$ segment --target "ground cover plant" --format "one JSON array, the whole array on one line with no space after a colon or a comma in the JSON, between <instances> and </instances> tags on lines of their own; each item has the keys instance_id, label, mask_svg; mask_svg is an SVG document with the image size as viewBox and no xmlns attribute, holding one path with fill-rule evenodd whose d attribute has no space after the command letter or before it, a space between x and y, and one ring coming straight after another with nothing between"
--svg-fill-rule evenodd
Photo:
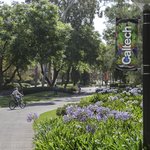
<instances>
[{"instance_id":1,"label":"ground cover plant","mask_svg":"<svg viewBox=\"0 0 150 150\"><path fill-rule=\"evenodd\" d=\"M55 112L61 117L47 119L36 124L34 141L35 145L35 150L40 150L38 149L47 150L49 149L54 150L115 150L135 150L142 149L142 96L139 94L134 94L127 92L120 92L122 93L111 94L113 93L101 94L96 94L91 97L87 98L83 100L78 104L72 104L66 105L62 108L58 108L60 109Z\"/></svg>"}]
</instances>

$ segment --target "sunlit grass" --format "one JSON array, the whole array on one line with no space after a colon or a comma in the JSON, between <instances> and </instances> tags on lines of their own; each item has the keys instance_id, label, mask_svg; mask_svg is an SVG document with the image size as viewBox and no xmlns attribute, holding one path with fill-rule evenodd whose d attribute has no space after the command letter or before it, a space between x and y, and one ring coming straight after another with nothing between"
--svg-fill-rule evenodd
<instances>
[{"instance_id":1,"label":"sunlit grass","mask_svg":"<svg viewBox=\"0 0 150 150\"><path fill-rule=\"evenodd\" d=\"M38 119L37 121L39 122L42 121L52 118L54 118L58 117L56 114L56 108L55 110L51 110L47 112L41 114Z\"/></svg>"},{"instance_id":2,"label":"sunlit grass","mask_svg":"<svg viewBox=\"0 0 150 150\"><path fill-rule=\"evenodd\" d=\"M36 119L33 125L33 128L36 128L36 125L42 122L50 119L51 117L53 119L58 117L56 114L56 108L55 110L51 110L47 112L41 114L37 120Z\"/></svg>"}]
</instances>

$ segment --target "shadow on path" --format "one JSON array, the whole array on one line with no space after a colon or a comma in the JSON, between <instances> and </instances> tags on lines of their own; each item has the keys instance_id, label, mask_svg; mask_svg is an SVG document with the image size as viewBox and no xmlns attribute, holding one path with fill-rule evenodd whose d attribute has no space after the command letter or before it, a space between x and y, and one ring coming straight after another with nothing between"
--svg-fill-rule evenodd
<instances>
[{"instance_id":1,"label":"shadow on path","mask_svg":"<svg viewBox=\"0 0 150 150\"><path fill-rule=\"evenodd\" d=\"M43 102L35 102L27 104L27 106L25 107L32 106L40 106L51 105L55 105L55 103L53 102L45 102L41 101Z\"/></svg>"},{"instance_id":2,"label":"shadow on path","mask_svg":"<svg viewBox=\"0 0 150 150\"><path fill-rule=\"evenodd\" d=\"M94 92L92 93L86 93L82 92L82 93L79 94L79 93L74 94L70 96L64 97L57 97L52 100L54 101L44 101L34 102L27 104L27 108L29 106L41 106L52 105L56 105L57 102L79 102L80 99L87 96L94 94Z\"/></svg>"}]
</instances>

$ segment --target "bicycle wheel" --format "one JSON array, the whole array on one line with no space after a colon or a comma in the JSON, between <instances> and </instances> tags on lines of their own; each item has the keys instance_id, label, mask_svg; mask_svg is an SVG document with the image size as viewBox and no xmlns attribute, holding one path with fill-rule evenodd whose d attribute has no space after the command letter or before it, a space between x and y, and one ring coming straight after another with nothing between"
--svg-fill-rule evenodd
<instances>
[{"instance_id":1,"label":"bicycle wheel","mask_svg":"<svg viewBox=\"0 0 150 150\"><path fill-rule=\"evenodd\" d=\"M9 107L11 110L15 109L16 105L15 101L11 100L9 103Z\"/></svg>"},{"instance_id":2,"label":"bicycle wheel","mask_svg":"<svg viewBox=\"0 0 150 150\"><path fill-rule=\"evenodd\" d=\"M22 108L22 109L26 107L26 101L25 103L22 99L19 104L20 108Z\"/></svg>"}]
</instances>

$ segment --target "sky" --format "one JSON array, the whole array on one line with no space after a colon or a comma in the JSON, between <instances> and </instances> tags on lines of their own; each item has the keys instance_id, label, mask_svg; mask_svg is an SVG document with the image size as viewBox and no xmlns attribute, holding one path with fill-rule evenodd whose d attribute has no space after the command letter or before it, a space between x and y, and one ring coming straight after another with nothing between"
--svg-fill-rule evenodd
<instances>
[{"instance_id":1,"label":"sky","mask_svg":"<svg viewBox=\"0 0 150 150\"><path fill-rule=\"evenodd\" d=\"M103 30L107 27L105 25L104 22L106 18L105 17L101 18L100 18L97 16L95 16L94 23L95 30L97 31L102 35ZM12 0L0 0L3 1L5 3L10 4L14 1ZM24 0L14 0L20 2L24 2Z\"/></svg>"},{"instance_id":2,"label":"sky","mask_svg":"<svg viewBox=\"0 0 150 150\"><path fill-rule=\"evenodd\" d=\"M94 23L95 30L97 31L102 35L103 30L107 27L106 26L104 22L105 22L106 18L104 17L100 18L97 16L95 16Z\"/></svg>"}]
</instances>

